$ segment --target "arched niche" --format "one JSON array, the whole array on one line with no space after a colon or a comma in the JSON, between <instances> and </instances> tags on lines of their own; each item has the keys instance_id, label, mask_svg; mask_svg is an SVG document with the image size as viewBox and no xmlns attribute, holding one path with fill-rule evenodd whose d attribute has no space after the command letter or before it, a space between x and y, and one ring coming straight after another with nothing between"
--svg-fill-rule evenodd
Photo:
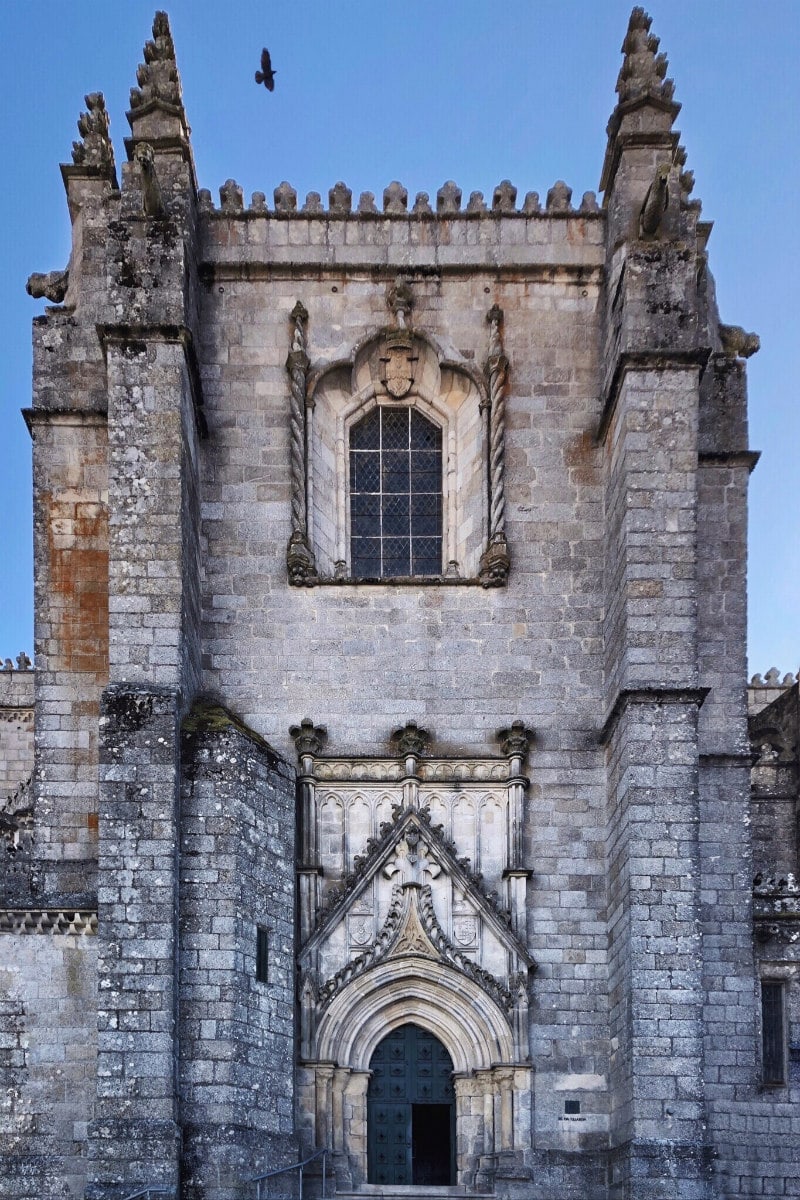
<instances>
[{"instance_id":1,"label":"arched niche","mask_svg":"<svg viewBox=\"0 0 800 1200\"><path fill-rule=\"evenodd\" d=\"M442 432L442 578L477 579L487 544L489 500L486 389L480 374L467 364L445 360L431 339L418 331L383 329L356 347L351 358L331 365L310 379L307 428L307 477L308 537L320 579L352 579L349 448L351 428L377 406L416 409Z\"/></svg>"}]
</instances>

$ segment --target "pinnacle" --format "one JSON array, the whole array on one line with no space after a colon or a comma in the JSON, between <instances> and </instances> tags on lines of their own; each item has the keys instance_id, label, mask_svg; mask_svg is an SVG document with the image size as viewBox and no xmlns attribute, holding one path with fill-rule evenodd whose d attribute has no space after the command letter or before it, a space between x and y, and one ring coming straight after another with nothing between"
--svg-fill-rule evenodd
<instances>
[{"instance_id":1,"label":"pinnacle","mask_svg":"<svg viewBox=\"0 0 800 1200\"><path fill-rule=\"evenodd\" d=\"M161 10L155 13L152 29L152 40L146 41L143 53L144 63L139 66L137 72L137 87L130 90L130 107L133 113L137 110L153 104L177 110L184 119L182 95L175 54L175 50L167 14Z\"/></svg>"},{"instance_id":2,"label":"pinnacle","mask_svg":"<svg viewBox=\"0 0 800 1200\"><path fill-rule=\"evenodd\" d=\"M72 158L76 167L82 168L88 172L107 179L113 187L117 187L114 154L109 132L109 119L102 93L96 92L85 95L86 111L80 114L77 124L80 140L73 143Z\"/></svg>"},{"instance_id":3,"label":"pinnacle","mask_svg":"<svg viewBox=\"0 0 800 1200\"><path fill-rule=\"evenodd\" d=\"M645 97L672 103L674 94L673 80L666 78L668 64L666 55L657 53L660 39L650 33L651 19L640 6L632 10L626 35L621 49L625 57L617 82L616 89L621 103L641 99Z\"/></svg>"}]
</instances>

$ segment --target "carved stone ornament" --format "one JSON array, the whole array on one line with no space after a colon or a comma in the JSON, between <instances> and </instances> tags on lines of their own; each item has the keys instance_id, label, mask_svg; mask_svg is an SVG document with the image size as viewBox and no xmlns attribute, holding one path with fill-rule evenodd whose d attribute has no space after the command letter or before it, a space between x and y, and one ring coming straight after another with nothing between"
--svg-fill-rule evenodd
<instances>
[{"instance_id":1,"label":"carved stone ornament","mask_svg":"<svg viewBox=\"0 0 800 1200\"><path fill-rule=\"evenodd\" d=\"M505 586L510 570L511 560L505 534L501 532L495 536L481 558L479 573L480 582L484 588Z\"/></svg>"},{"instance_id":2,"label":"carved stone ornament","mask_svg":"<svg viewBox=\"0 0 800 1200\"><path fill-rule=\"evenodd\" d=\"M533 737L533 732L525 726L524 721L516 720L509 728L498 730L497 737L503 753L510 756L516 756L526 759Z\"/></svg>"},{"instance_id":3,"label":"carved stone ornament","mask_svg":"<svg viewBox=\"0 0 800 1200\"><path fill-rule=\"evenodd\" d=\"M453 924L453 935L456 941L462 946L467 947L471 947L476 944L478 932L478 921L476 917L471 916L460 916L454 917Z\"/></svg>"},{"instance_id":4,"label":"carved stone ornament","mask_svg":"<svg viewBox=\"0 0 800 1200\"><path fill-rule=\"evenodd\" d=\"M431 740L431 735L427 730L419 728L415 721L408 721L404 726L394 731L391 736L391 743L397 750L398 754L404 757L411 755L420 756L424 753Z\"/></svg>"},{"instance_id":5,"label":"carved stone ornament","mask_svg":"<svg viewBox=\"0 0 800 1200\"><path fill-rule=\"evenodd\" d=\"M305 755L315 755L319 753L327 741L327 729L323 726L315 726L312 720L307 717L301 720L300 726L292 726L289 731L290 735L294 740L298 757Z\"/></svg>"},{"instance_id":6,"label":"carved stone ornament","mask_svg":"<svg viewBox=\"0 0 800 1200\"><path fill-rule=\"evenodd\" d=\"M302 587L312 587L317 581L318 577L313 553L309 546L306 534L301 530L296 530L291 534L287 549L286 558L289 581L293 586Z\"/></svg>"},{"instance_id":7,"label":"carved stone ornament","mask_svg":"<svg viewBox=\"0 0 800 1200\"><path fill-rule=\"evenodd\" d=\"M56 305L62 303L66 295L68 284L68 270L43 273L32 273L27 281L26 288L27 294L36 299L46 298Z\"/></svg>"},{"instance_id":8,"label":"carved stone ornament","mask_svg":"<svg viewBox=\"0 0 800 1200\"><path fill-rule=\"evenodd\" d=\"M415 369L418 358L414 351L413 339L403 330L387 335L380 360L381 364L380 379L387 391L396 399L402 398L408 394L414 383Z\"/></svg>"}]
</instances>

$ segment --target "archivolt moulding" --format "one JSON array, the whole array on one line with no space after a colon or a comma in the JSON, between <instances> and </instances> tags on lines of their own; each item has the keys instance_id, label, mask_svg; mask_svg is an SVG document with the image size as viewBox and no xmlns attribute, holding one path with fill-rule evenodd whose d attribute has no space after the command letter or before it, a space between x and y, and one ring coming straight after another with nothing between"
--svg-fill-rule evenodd
<instances>
[{"instance_id":1,"label":"archivolt moulding","mask_svg":"<svg viewBox=\"0 0 800 1200\"><path fill-rule=\"evenodd\" d=\"M466 1073L516 1061L514 1039L507 1018L498 1005L477 984L445 964L421 957L385 961L343 989L323 1014L316 1037L315 1060L335 1062L352 1070L367 1071L372 1053L380 1040L398 1026L412 1022L434 1034L449 1051L456 1073Z\"/></svg>"}]
</instances>

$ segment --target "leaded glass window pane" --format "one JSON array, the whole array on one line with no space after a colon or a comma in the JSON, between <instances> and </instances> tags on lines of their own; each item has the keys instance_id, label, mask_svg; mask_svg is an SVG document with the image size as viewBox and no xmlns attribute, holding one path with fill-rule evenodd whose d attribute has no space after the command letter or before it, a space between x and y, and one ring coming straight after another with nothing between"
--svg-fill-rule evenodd
<instances>
[{"instance_id":1,"label":"leaded glass window pane","mask_svg":"<svg viewBox=\"0 0 800 1200\"><path fill-rule=\"evenodd\" d=\"M761 986L762 996L763 1079L765 1084L776 1085L786 1083L784 1015L783 1009L784 999L784 986L781 981L771 980L762 980Z\"/></svg>"},{"instance_id":2,"label":"leaded glass window pane","mask_svg":"<svg viewBox=\"0 0 800 1200\"><path fill-rule=\"evenodd\" d=\"M391 408L378 406L352 428L350 435L351 557L353 576L379 578L414 575L440 575L442 566L442 432L435 424L412 408Z\"/></svg>"}]
</instances>

